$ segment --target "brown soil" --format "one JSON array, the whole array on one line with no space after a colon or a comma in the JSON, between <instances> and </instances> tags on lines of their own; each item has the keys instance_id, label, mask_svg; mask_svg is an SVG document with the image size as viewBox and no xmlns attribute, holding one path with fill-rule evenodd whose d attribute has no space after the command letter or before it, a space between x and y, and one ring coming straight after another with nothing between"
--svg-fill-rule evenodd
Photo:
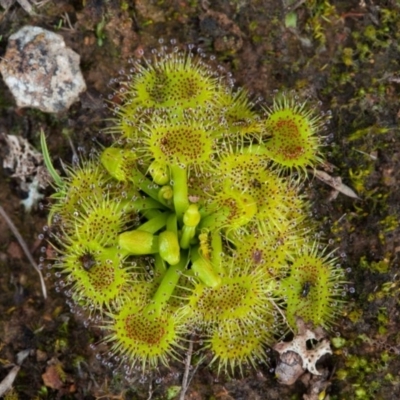
<instances>
[{"instance_id":1,"label":"brown soil","mask_svg":"<svg viewBox=\"0 0 400 400\"><path fill-rule=\"evenodd\" d=\"M340 194L333 199L330 187L315 179L308 190L313 203L313 216L334 247L338 247L339 262L348 270L348 278L355 290L355 294L349 294L346 312L333 333L345 339L343 347L335 348L333 356L324 358L323 363L330 371L325 399L400 399L400 336L398 259L400 240L398 223L400 211L400 137L398 123L400 112L398 64L400 57L400 8L396 0L374 1L309 0L298 2L290 28L290 15L281 0L233 0L203 1L192 0L132 1L100 0L72 1L45 1L37 2L36 15L30 15L16 2L6 11L0 7L0 56L4 55L9 35L25 25L35 25L56 31L64 37L67 45L81 55L81 66L88 89L68 111L60 115L51 115L30 109L17 109L9 91L0 79L0 133L21 135L39 149L39 133L42 128L46 132L50 152L60 168L60 159L70 164L73 153L69 141L85 152L109 139L99 133L110 113L103 102L112 91L108 82L128 68L128 60L141 48L147 50L173 38L182 44L193 43L216 55L219 62L232 72L238 86L244 86L255 98L262 96L268 105L274 90L295 90L320 104L321 110L333 113L327 132L327 159L334 167L332 174L357 191L361 199L356 200ZM52 279L46 277L48 299L43 301L38 275L26 259L14 236L0 216L0 381L6 376L21 351L30 350L13 384L19 399L174 399L182 380L184 366L178 363L130 383L124 380L122 371L113 371L99 355L105 348L91 349L101 337L100 331L86 328L82 317L71 314L63 295L56 292ZM190 383L185 399L301 399L313 384L304 379L291 386L279 386L274 375L275 355L271 350L271 365L243 371L244 377L227 378L202 363ZM43 256L40 249L47 244L39 236L47 222L46 207L38 207L26 214L19 201L26 196L7 170L0 172L0 203L22 234L36 260Z\"/></svg>"}]
</instances>

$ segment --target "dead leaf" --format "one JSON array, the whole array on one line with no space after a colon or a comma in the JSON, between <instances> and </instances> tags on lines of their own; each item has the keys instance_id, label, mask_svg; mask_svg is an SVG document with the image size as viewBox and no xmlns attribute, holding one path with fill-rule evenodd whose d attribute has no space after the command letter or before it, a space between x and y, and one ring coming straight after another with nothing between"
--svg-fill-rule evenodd
<instances>
[{"instance_id":1,"label":"dead leaf","mask_svg":"<svg viewBox=\"0 0 400 400\"><path fill-rule=\"evenodd\" d=\"M17 1L22 8L30 15L35 15L35 13L32 6L28 0L17 0Z\"/></svg>"},{"instance_id":2,"label":"dead leaf","mask_svg":"<svg viewBox=\"0 0 400 400\"><path fill-rule=\"evenodd\" d=\"M9 390L10 390L15 379L20 369L20 366L14 366L10 371L6 377L1 381L0 386L0 396L1 396Z\"/></svg>"},{"instance_id":3,"label":"dead leaf","mask_svg":"<svg viewBox=\"0 0 400 400\"><path fill-rule=\"evenodd\" d=\"M349 197L357 199L360 199L356 193L349 187L346 185L342 183L342 181L341 177L333 177L331 176L327 173L323 171L318 170L314 170L313 172L316 177L323 182L327 184L336 190Z\"/></svg>"},{"instance_id":4,"label":"dead leaf","mask_svg":"<svg viewBox=\"0 0 400 400\"><path fill-rule=\"evenodd\" d=\"M63 384L62 380L60 376L60 367L56 365L51 365L47 367L46 371L42 376L43 381L46 387L47 387L58 390L62 388Z\"/></svg>"},{"instance_id":5,"label":"dead leaf","mask_svg":"<svg viewBox=\"0 0 400 400\"><path fill-rule=\"evenodd\" d=\"M4 9L8 9L14 2L16 0L0 0L0 4Z\"/></svg>"},{"instance_id":6,"label":"dead leaf","mask_svg":"<svg viewBox=\"0 0 400 400\"><path fill-rule=\"evenodd\" d=\"M21 248L16 242L12 241L9 245L7 249L7 253L10 258L20 260L24 258L24 254Z\"/></svg>"}]
</instances>

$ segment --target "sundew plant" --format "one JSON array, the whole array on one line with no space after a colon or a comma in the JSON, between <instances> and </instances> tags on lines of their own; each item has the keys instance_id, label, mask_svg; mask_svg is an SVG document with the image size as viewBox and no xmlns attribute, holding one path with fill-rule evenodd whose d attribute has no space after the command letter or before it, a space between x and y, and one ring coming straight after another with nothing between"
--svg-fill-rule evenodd
<instances>
[{"instance_id":1,"label":"sundew plant","mask_svg":"<svg viewBox=\"0 0 400 400\"><path fill-rule=\"evenodd\" d=\"M113 137L113 144L75 167L68 167L62 179L52 167L43 136L42 143L48 167L55 180L56 190L50 212L54 235L52 241L57 254L53 264L60 284L73 303L87 310L91 320L103 330L111 352L129 366L147 370L183 357L190 333L197 333L199 350L210 355L211 362L220 370L231 372L236 369L266 361L266 348L290 329L296 332L296 317L329 330L340 312L345 290L344 274L324 244L318 241L310 215L309 202L301 189L307 181L307 174L322 161L321 148L324 117L314 108L286 93L269 100L269 106L254 105L244 90L235 90L229 74L202 53L190 47L184 50L160 48L149 56L132 60L129 73L121 83L117 94L120 101L112 107L114 115L107 132Z\"/></svg>"}]
</instances>

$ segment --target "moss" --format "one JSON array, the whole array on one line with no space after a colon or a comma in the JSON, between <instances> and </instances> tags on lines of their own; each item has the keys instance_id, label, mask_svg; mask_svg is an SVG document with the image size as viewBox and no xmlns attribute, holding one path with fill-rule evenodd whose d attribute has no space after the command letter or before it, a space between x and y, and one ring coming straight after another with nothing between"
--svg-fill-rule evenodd
<instances>
[{"instance_id":1,"label":"moss","mask_svg":"<svg viewBox=\"0 0 400 400\"><path fill-rule=\"evenodd\" d=\"M17 391L13 388L9 390L4 394L3 400L18 400L19 398Z\"/></svg>"},{"instance_id":2,"label":"moss","mask_svg":"<svg viewBox=\"0 0 400 400\"><path fill-rule=\"evenodd\" d=\"M373 272L383 273L387 273L390 267L390 265L389 258L383 258L383 260L379 261L374 261L370 262L368 261L366 256L362 256L359 262L359 264L360 268L364 268L369 270Z\"/></svg>"}]
</instances>

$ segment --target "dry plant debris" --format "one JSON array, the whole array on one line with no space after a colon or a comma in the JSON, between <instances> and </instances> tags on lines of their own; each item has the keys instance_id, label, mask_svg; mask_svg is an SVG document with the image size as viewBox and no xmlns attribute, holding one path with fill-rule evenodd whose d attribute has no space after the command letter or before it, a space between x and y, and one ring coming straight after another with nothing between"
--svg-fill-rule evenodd
<instances>
[{"instance_id":1,"label":"dry plant debris","mask_svg":"<svg viewBox=\"0 0 400 400\"><path fill-rule=\"evenodd\" d=\"M278 381L283 384L290 385L296 382L299 377L307 370L314 375L321 375L316 366L316 364L324 354L333 354L330 345L329 340L325 338L322 330L318 330L312 331L301 319L297 319L298 333L291 342L280 342L273 347L279 354L280 357L275 371ZM318 341L311 349L306 346L308 341Z\"/></svg>"},{"instance_id":2,"label":"dry plant debris","mask_svg":"<svg viewBox=\"0 0 400 400\"><path fill-rule=\"evenodd\" d=\"M28 194L27 198L21 201L26 211L29 212L34 205L44 197L38 190L45 189L49 183L49 175L46 168L44 167L42 154L35 149L27 140L22 137L0 133L0 142L4 142L6 151L3 151L3 167L12 173L11 177L18 181L22 191Z\"/></svg>"}]
</instances>

